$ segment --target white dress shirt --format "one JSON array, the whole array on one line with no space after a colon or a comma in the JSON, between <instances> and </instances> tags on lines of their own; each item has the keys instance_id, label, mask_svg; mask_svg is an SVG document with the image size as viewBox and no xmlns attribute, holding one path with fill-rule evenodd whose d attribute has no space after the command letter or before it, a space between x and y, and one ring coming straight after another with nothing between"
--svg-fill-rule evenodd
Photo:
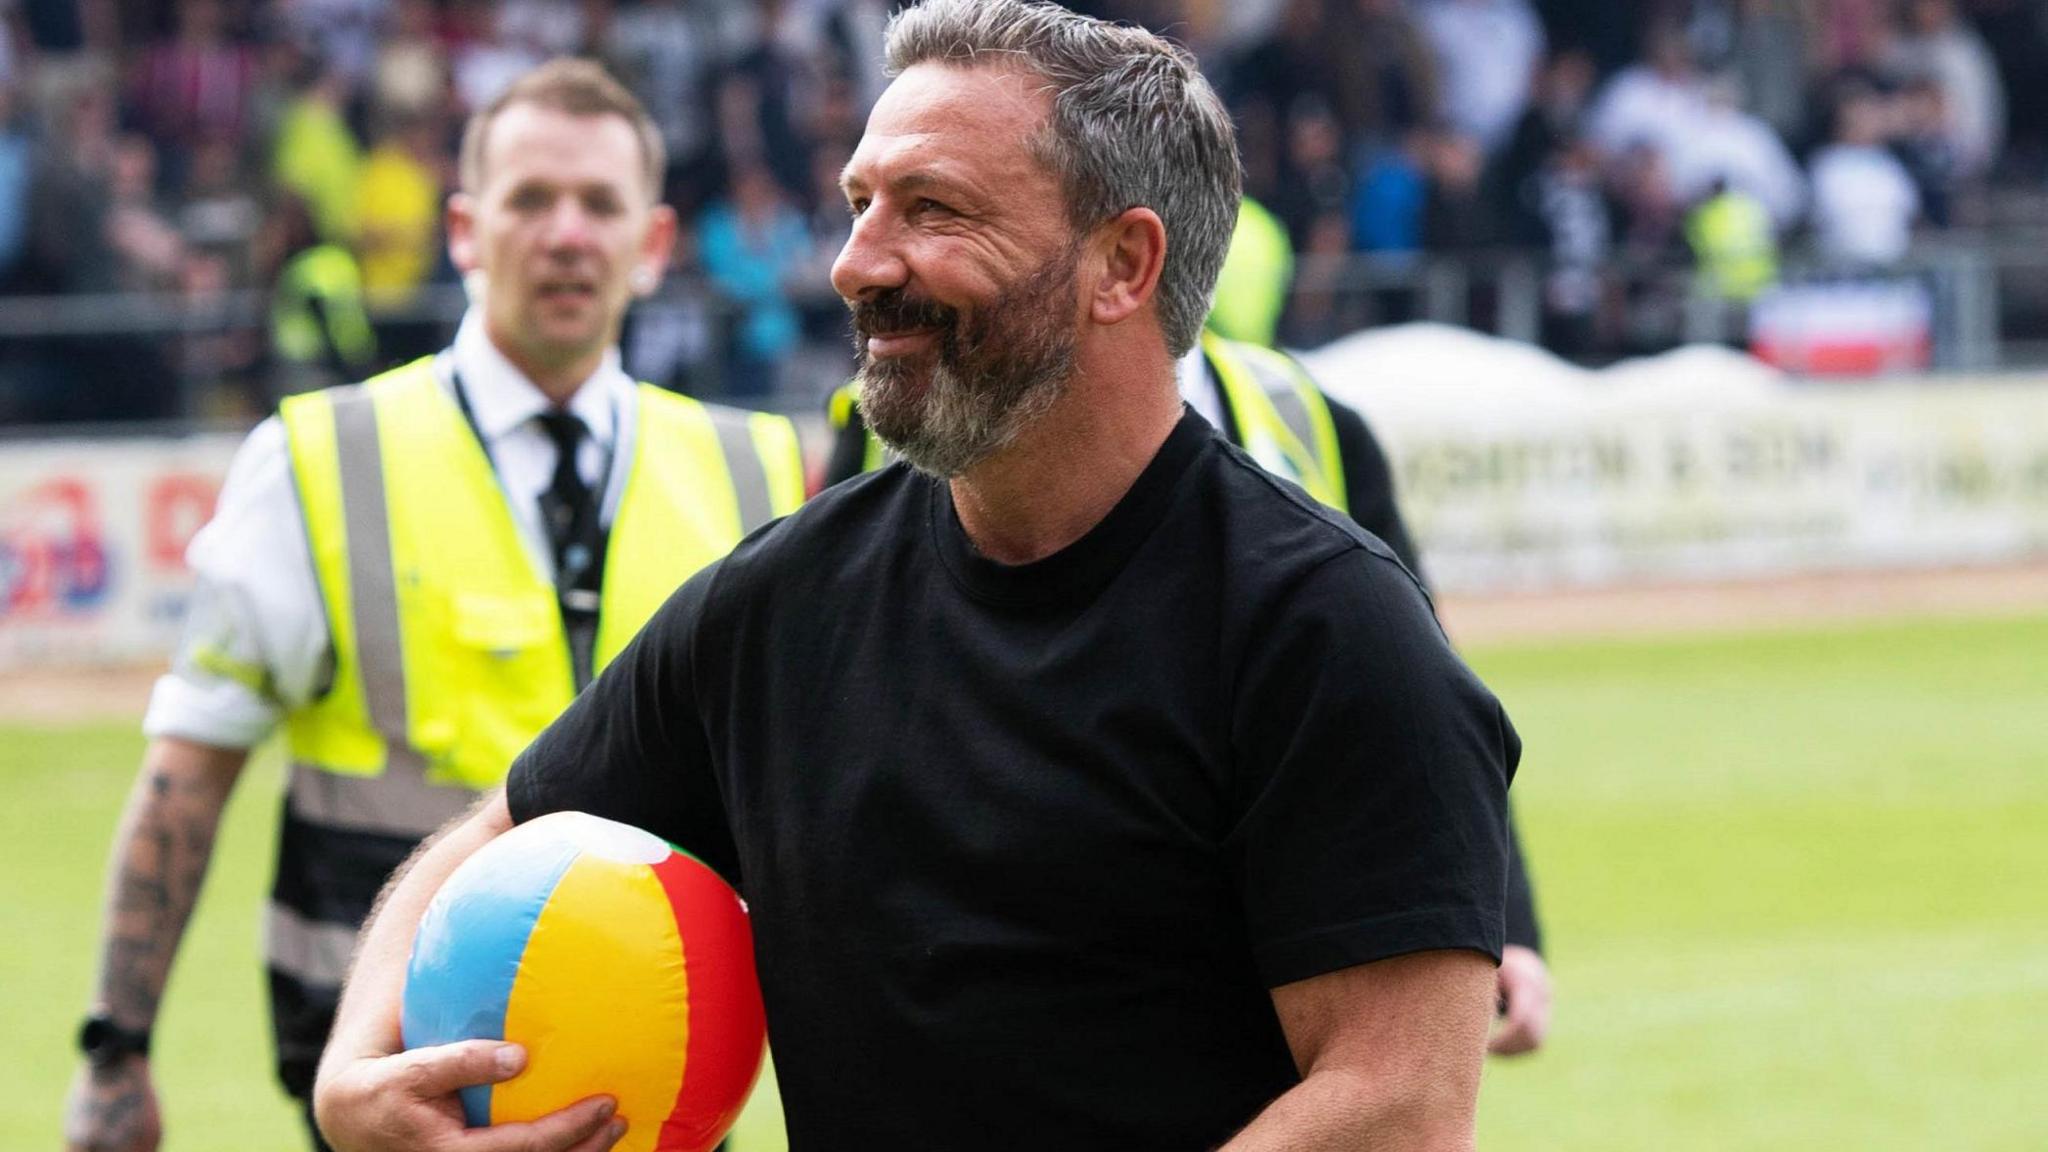
<instances>
[{"instance_id":1,"label":"white dress shirt","mask_svg":"<svg viewBox=\"0 0 2048 1152\"><path fill-rule=\"evenodd\" d=\"M185 557L197 580L173 669L156 683L143 726L148 737L174 736L221 747L249 748L266 737L289 709L311 701L330 675L332 655L325 614L302 522L283 425L274 415L255 428L235 455L211 520L193 539ZM536 419L551 403L491 342L474 310L464 318L453 346L434 365L445 388L459 382L536 571L552 580L552 561L536 503L554 473L556 449ZM604 492L602 520L609 524L620 497L636 424L636 394L613 349L567 405L590 431L579 452L578 467L586 483ZM260 685L220 671L220 660L199 657L208 652L240 666L263 670Z\"/></svg>"},{"instance_id":2,"label":"white dress shirt","mask_svg":"<svg viewBox=\"0 0 2048 1152\"><path fill-rule=\"evenodd\" d=\"M1229 426L1226 422L1220 386L1211 376L1198 339L1195 346L1176 363L1176 372L1180 395L1192 408L1220 432L1227 432Z\"/></svg>"}]
</instances>

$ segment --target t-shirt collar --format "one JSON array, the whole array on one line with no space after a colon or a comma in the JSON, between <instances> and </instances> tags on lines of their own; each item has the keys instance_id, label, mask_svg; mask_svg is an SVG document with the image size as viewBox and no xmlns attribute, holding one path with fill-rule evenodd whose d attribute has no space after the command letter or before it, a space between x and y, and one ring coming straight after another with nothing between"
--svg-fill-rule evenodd
<instances>
[{"instance_id":1,"label":"t-shirt collar","mask_svg":"<svg viewBox=\"0 0 2048 1152\"><path fill-rule=\"evenodd\" d=\"M494 442L548 409L552 402L497 347L488 336L481 314L472 308L464 317L454 341L453 362L479 430L486 440ZM616 390L630 385L621 367L617 348L609 349L595 372L575 392L566 408L584 422L596 444L607 445L613 443Z\"/></svg>"},{"instance_id":2,"label":"t-shirt collar","mask_svg":"<svg viewBox=\"0 0 2048 1152\"><path fill-rule=\"evenodd\" d=\"M1021 565L1008 565L986 558L976 550L959 521L947 482L929 478L932 537L941 561L958 585L979 600L1016 606L1076 605L1090 600L1125 567L1163 518L1198 457L1217 441L1214 428L1183 403L1183 416L1116 507L1078 540L1051 556Z\"/></svg>"}]
</instances>

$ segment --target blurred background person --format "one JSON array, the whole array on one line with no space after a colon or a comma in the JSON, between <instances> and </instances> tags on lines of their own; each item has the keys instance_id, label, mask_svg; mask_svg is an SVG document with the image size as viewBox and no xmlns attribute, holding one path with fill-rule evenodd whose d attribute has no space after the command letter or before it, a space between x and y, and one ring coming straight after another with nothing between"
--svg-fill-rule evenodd
<instances>
[{"instance_id":1,"label":"blurred background person","mask_svg":"<svg viewBox=\"0 0 2048 1152\"><path fill-rule=\"evenodd\" d=\"M2006 130L2005 98L1997 67L1982 37L1964 23L1953 0L1908 0L1902 5L1906 18L1900 35L1892 41L1883 62L1888 70L1900 76L1930 80L1937 87L1945 117L1944 129L1958 176L1972 179L1986 173L1997 158Z\"/></svg>"},{"instance_id":2,"label":"blurred background person","mask_svg":"<svg viewBox=\"0 0 2048 1152\"><path fill-rule=\"evenodd\" d=\"M1439 61L1439 96L1444 124L1471 141L1482 155L1490 154L1503 144L1524 110L1545 48L1545 32L1528 0L1423 0L1418 9L1418 19Z\"/></svg>"},{"instance_id":3,"label":"blurred background person","mask_svg":"<svg viewBox=\"0 0 2048 1152\"><path fill-rule=\"evenodd\" d=\"M766 166L743 162L732 174L730 195L708 206L698 224L699 257L707 276L734 305L723 386L731 396L759 396L775 392L779 364L793 352L801 331L798 314L790 299L791 282L798 271L810 266L813 251L803 216Z\"/></svg>"},{"instance_id":4,"label":"blurred background person","mask_svg":"<svg viewBox=\"0 0 2048 1152\"><path fill-rule=\"evenodd\" d=\"M359 377L377 361L376 339L365 310L363 276L355 257L344 244L322 238L305 201L287 193L279 198L268 220L259 256L263 282L270 285L270 339L272 399L326 387Z\"/></svg>"},{"instance_id":5,"label":"blurred background person","mask_svg":"<svg viewBox=\"0 0 2048 1152\"><path fill-rule=\"evenodd\" d=\"M1850 271L1887 269L1897 264L1908 252L1920 211L1920 197L1910 173L1889 148L1893 133L1893 107L1875 90L1854 81L1844 83L1835 95L1832 134L1812 158L1813 225L1818 252L1831 266Z\"/></svg>"}]
</instances>

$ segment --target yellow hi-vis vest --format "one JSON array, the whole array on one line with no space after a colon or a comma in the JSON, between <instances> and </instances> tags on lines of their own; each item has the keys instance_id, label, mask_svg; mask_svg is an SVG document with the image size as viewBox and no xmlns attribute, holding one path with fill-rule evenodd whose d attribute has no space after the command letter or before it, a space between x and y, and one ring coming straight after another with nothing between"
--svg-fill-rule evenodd
<instances>
[{"instance_id":1,"label":"yellow hi-vis vest","mask_svg":"<svg viewBox=\"0 0 2048 1152\"><path fill-rule=\"evenodd\" d=\"M482 790L499 782L516 754L569 704L574 694L568 646L553 585L532 561L484 450L428 358L357 385L291 397L281 407L301 507L330 630L335 664L330 689L285 720L296 764L348 777L379 777L393 764L419 770L426 784ZM796 509L804 492L795 428L781 417L716 408L642 384L637 390L637 429L622 497L609 533L594 660L601 669L681 582L768 520Z\"/></svg>"},{"instance_id":2,"label":"yellow hi-vis vest","mask_svg":"<svg viewBox=\"0 0 2048 1152\"><path fill-rule=\"evenodd\" d=\"M1204 355L1221 386L1221 393L1238 429L1240 446L1267 470L1295 482L1323 504L1348 513L1348 500L1339 444L1327 400L1308 375L1292 358L1274 350L1224 338L1206 329L1200 336ZM858 384L848 382L833 393L828 404L828 422L835 432L843 432L858 415ZM889 462L894 456L870 428L865 431L862 471L875 471Z\"/></svg>"},{"instance_id":3,"label":"yellow hi-vis vest","mask_svg":"<svg viewBox=\"0 0 2048 1152\"><path fill-rule=\"evenodd\" d=\"M1739 302L1749 302L1778 280L1778 253L1773 223L1767 209L1754 197L1731 190L1717 195L1696 208L1686 222L1685 229L1705 288L1715 296Z\"/></svg>"},{"instance_id":4,"label":"yellow hi-vis vest","mask_svg":"<svg viewBox=\"0 0 2048 1152\"><path fill-rule=\"evenodd\" d=\"M1226 338L1265 347L1273 347L1293 276L1294 254L1286 229L1265 207L1251 197L1243 197L1226 257L1219 274L1206 326Z\"/></svg>"},{"instance_id":5,"label":"yellow hi-vis vest","mask_svg":"<svg viewBox=\"0 0 2048 1152\"><path fill-rule=\"evenodd\" d=\"M1205 329L1201 337L1205 357L1221 387L1221 392L1237 426L1240 447L1266 470L1298 483L1312 498L1348 514L1348 496L1335 426L1325 396L1294 359L1270 348L1226 339Z\"/></svg>"}]
</instances>

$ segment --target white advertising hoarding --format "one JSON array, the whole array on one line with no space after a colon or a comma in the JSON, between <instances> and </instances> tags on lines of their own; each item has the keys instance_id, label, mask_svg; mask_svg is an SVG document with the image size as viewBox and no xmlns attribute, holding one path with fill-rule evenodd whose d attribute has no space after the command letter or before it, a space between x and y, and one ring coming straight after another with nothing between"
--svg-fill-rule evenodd
<instances>
[{"instance_id":1,"label":"white advertising hoarding","mask_svg":"<svg viewBox=\"0 0 2048 1152\"><path fill-rule=\"evenodd\" d=\"M1789 381L1737 353L1696 349L1595 374L1461 332L1397 331L1360 337L1302 357L1330 392L1363 411L1394 462L1400 500L1436 584L1460 592L1660 580L1698 580L1854 568L2013 563L2048 558L2048 379L1928 379L1819 385Z\"/></svg>"},{"instance_id":2,"label":"white advertising hoarding","mask_svg":"<svg viewBox=\"0 0 2048 1152\"><path fill-rule=\"evenodd\" d=\"M89 440L17 440L0 443L0 669L162 660L171 652L190 592L190 577L183 561L184 546L209 516L239 436L203 435L190 437Z\"/></svg>"}]
</instances>

